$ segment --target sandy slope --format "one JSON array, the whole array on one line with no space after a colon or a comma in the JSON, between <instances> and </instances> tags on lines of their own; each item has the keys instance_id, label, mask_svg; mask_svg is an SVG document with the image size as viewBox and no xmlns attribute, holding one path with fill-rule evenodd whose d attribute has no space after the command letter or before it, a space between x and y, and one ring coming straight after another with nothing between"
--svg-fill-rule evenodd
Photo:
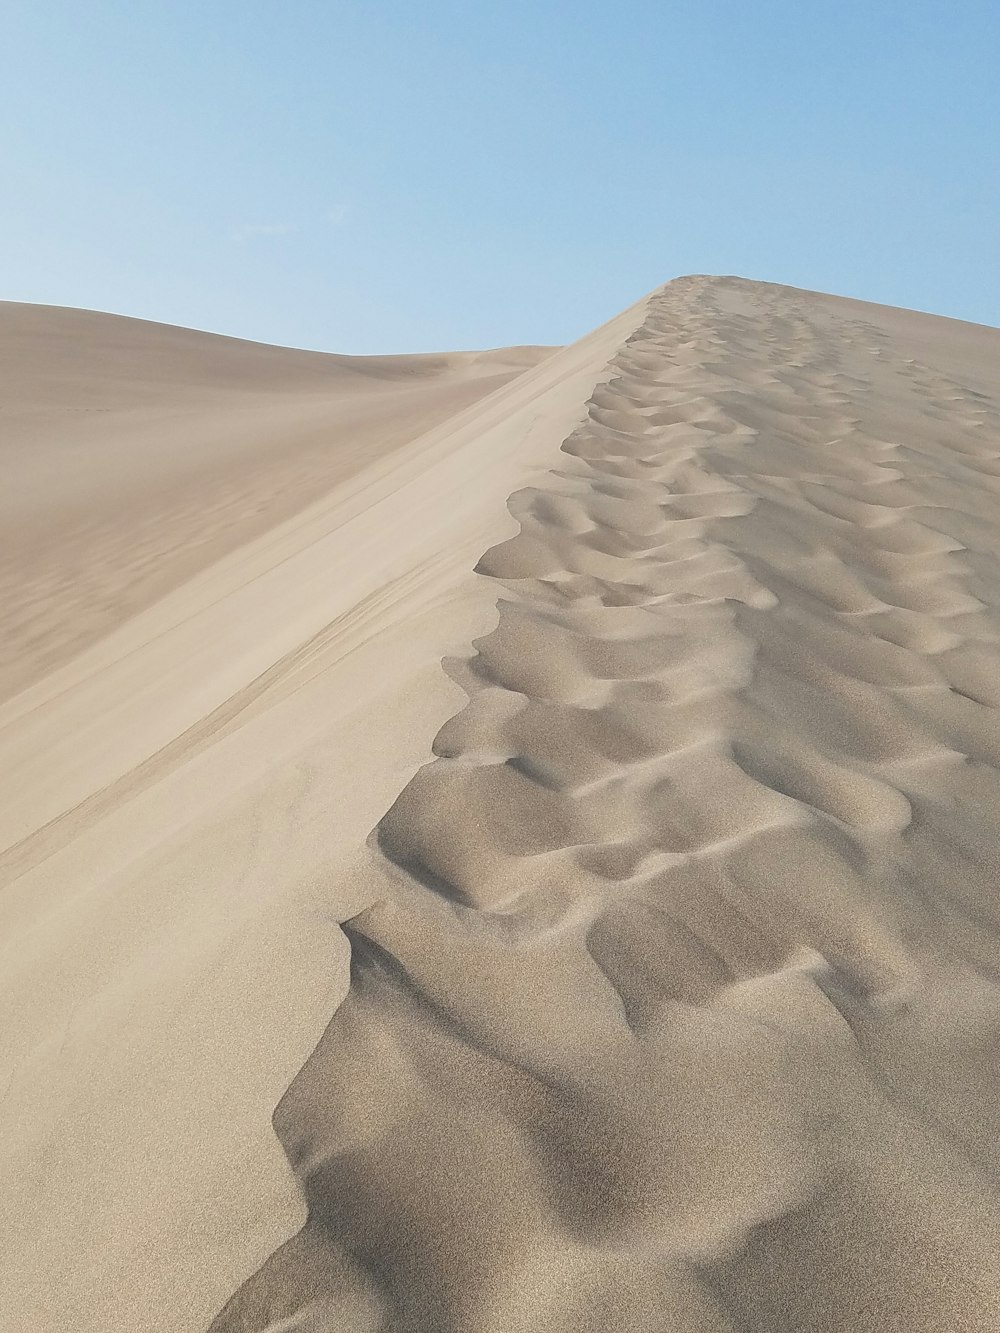
<instances>
[{"instance_id":1,"label":"sandy slope","mask_svg":"<svg viewBox=\"0 0 1000 1333\"><path fill-rule=\"evenodd\" d=\"M131 319L72 309L0 303L0 455L4 484L0 499L0 698L31 683L213 561L269 529L364 467L503 384L546 353L536 348L421 356L345 357L277 348Z\"/></svg>"},{"instance_id":2,"label":"sandy slope","mask_svg":"<svg viewBox=\"0 0 1000 1333\"><path fill-rule=\"evenodd\" d=\"M543 378L518 399L501 387L546 354L541 348L439 357L348 359L284 351L80 312L4 307L3 527L18 600L0 600L13 679L53 659L62 665L0 706L0 1303L0 1328L99 1330L202 1329L235 1285L300 1223L303 1205L270 1126L271 1109L317 1039L346 982L346 946L336 923L365 899L345 869L457 700L438 667L442 651L467 640L470 605L446 600L452 562L467 580L485 536L506 530L502 498L518 473L495 444L526 431ZM493 429L493 458L450 461L454 414L468 436ZM13 643L25 608L56 633ZM562 410L574 411L590 386L572 379L572 357ZM472 405L500 387L500 404L488 418ZM470 486L495 471L493 505ZM44 581L46 567L66 570L61 590ZM87 408L107 409L91 433Z\"/></svg>"},{"instance_id":3,"label":"sandy slope","mask_svg":"<svg viewBox=\"0 0 1000 1333\"><path fill-rule=\"evenodd\" d=\"M435 738L436 760L417 773L379 824L372 845L393 871L393 892L351 921L351 992L276 1111L275 1126L309 1203L310 1223L238 1293L213 1329L264 1329L767 1331L906 1333L1000 1328L1000 995L997 893L1000 423L1000 333L733 281L683 280L652 299L546 480L510 498L521 534L490 549L478 565L501 593L499 625L449 668L470 699Z\"/></svg>"},{"instance_id":4,"label":"sandy slope","mask_svg":"<svg viewBox=\"0 0 1000 1333\"><path fill-rule=\"evenodd\" d=\"M393 418L378 458L346 461L319 499L266 511L188 568L185 536L168 583L59 644L56 669L2 706L0 967L10 1079L4 1106L1 1327L195 1330L238 1288L213 1330L643 1331L699 1333L948 1333L999 1327L1000 1159L998 912L1000 332L733 279L683 279L467 407L497 367L456 362L437 371L439 423L408 439L395 376L357 390L356 421ZM231 375L262 400L234 413L218 476L176 462L177 487L212 514L241 475L240 440L280 473L273 421L341 403L350 367L267 371L237 345L206 388L178 372L218 425ZM115 400L155 428L177 387L137 406L127 366ZM98 429L90 445L113 475L117 445ZM130 589L134 538L112 560ZM446 376L459 378L470 398L447 403Z\"/></svg>"}]
</instances>

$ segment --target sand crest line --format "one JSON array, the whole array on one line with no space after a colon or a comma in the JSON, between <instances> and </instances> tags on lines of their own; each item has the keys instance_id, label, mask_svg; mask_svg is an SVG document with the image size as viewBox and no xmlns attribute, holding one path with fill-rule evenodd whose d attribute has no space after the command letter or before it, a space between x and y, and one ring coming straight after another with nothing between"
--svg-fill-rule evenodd
<instances>
[{"instance_id":1,"label":"sand crest line","mask_svg":"<svg viewBox=\"0 0 1000 1333\"><path fill-rule=\"evenodd\" d=\"M979 493L1000 441L995 401L966 419L944 405L974 393L960 379L929 373L895 350L910 331L857 318L853 305L737 280L690 278L667 285L613 358L552 474L509 499L519 533L484 554L476 570L502 585L497 627L446 667L469 701L437 734L434 760L415 773L369 840L395 871L396 891L350 920L351 990L275 1113L275 1128L308 1201L308 1223L230 1301L212 1331L259 1329L305 1304L320 1327L510 1331L666 1327L721 1331L747 1327L977 1328L1000 1312L991 1241L1000 1215L974 1068L947 1130L931 1111L949 1057L926 1020L963 994L996 1034L1000 1004L989 890L998 854L987 823L948 813L962 797L980 810L996 797L997 729L966 689L987 690L983 664L997 640L996 583L984 598L985 532L998 492ZM956 509L937 512L942 489Z\"/></svg>"}]
</instances>

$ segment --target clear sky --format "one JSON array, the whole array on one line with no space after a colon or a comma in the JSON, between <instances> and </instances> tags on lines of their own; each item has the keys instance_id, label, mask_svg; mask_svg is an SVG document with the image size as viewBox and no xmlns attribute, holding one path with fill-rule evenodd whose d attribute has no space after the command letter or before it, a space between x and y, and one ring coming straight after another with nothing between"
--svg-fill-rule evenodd
<instances>
[{"instance_id":1,"label":"clear sky","mask_svg":"<svg viewBox=\"0 0 1000 1333\"><path fill-rule=\"evenodd\" d=\"M682 0L560 0L423 0L7 0L0 43L0 297L104 309L273 342L351 352L440 349L573 340L665 280L689 272L734 273L1000 324L1000 2L873 0Z\"/></svg>"}]
</instances>

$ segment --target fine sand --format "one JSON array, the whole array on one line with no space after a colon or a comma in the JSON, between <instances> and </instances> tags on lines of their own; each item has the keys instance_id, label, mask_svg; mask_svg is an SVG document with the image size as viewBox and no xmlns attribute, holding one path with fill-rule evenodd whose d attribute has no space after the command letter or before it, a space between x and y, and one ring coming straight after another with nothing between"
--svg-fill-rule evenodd
<instances>
[{"instance_id":1,"label":"fine sand","mask_svg":"<svg viewBox=\"0 0 1000 1333\"><path fill-rule=\"evenodd\" d=\"M4 427L6 703L0 704L1 989L0 1328L105 1333L584 1333L996 1333L1000 1310L1000 331L737 279L682 278L570 348L357 360L280 351L76 311L0 309L0 348L14 350Z\"/></svg>"}]
</instances>

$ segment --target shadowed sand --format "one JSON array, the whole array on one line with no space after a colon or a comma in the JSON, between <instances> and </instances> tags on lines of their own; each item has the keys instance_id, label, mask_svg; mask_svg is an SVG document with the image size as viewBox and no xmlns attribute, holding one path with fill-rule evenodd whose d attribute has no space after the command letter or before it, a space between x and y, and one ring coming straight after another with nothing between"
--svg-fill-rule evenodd
<instances>
[{"instance_id":1,"label":"shadowed sand","mask_svg":"<svg viewBox=\"0 0 1000 1333\"><path fill-rule=\"evenodd\" d=\"M27 1328L195 1330L218 1333L626 1331L644 1333L973 1333L1000 1328L1000 939L1000 728L1000 332L732 278L673 282L571 348L440 367L421 434L408 433L393 370L356 410L384 431L378 457L316 466L328 489L264 515L141 603L61 643L59 665L1 707L4 988L10 1054L2 1229L17 1272L0 1312ZM339 385L313 388L306 359L281 391L287 412ZM236 445L218 474L220 504L242 467ZM281 471L265 412L260 455ZM235 344L231 373L258 379Z\"/></svg>"},{"instance_id":2,"label":"shadowed sand","mask_svg":"<svg viewBox=\"0 0 1000 1333\"><path fill-rule=\"evenodd\" d=\"M548 355L547 348L411 357L345 358L277 349L88 312L0 305L2 595L0 607L0 821L0 1329L89 1333L203 1329L232 1289L302 1222L302 1200L269 1124L273 1106L315 1043L346 985L346 944L337 923L371 896L353 867L368 831L425 754L436 727L458 704L438 662L477 622L468 598L442 599L442 564L452 557L468 578L486 532L503 530L504 471L484 522L467 470L442 468L454 425L484 420L476 405Z\"/></svg>"},{"instance_id":3,"label":"shadowed sand","mask_svg":"<svg viewBox=\"0 0 1000 1333\"><path fill-rule=\"evenodd\" d=\"M499 591L499 625L448 667L469 701L436 735L436 759L418 772L379 823L371 843L393 872L393 891L349 922L351 988L321 1042L278 1106L274 1126L307 1198L309 1222L233 1299L212 1329L560 1330L967 1331L1000 1327L998 812L1000 413L995 397L1000 334L740 281L689 279L656 294L613 358L548 477L510 497L520 534L488 550L477 566Z\"/></svg>"}]
</instances>

